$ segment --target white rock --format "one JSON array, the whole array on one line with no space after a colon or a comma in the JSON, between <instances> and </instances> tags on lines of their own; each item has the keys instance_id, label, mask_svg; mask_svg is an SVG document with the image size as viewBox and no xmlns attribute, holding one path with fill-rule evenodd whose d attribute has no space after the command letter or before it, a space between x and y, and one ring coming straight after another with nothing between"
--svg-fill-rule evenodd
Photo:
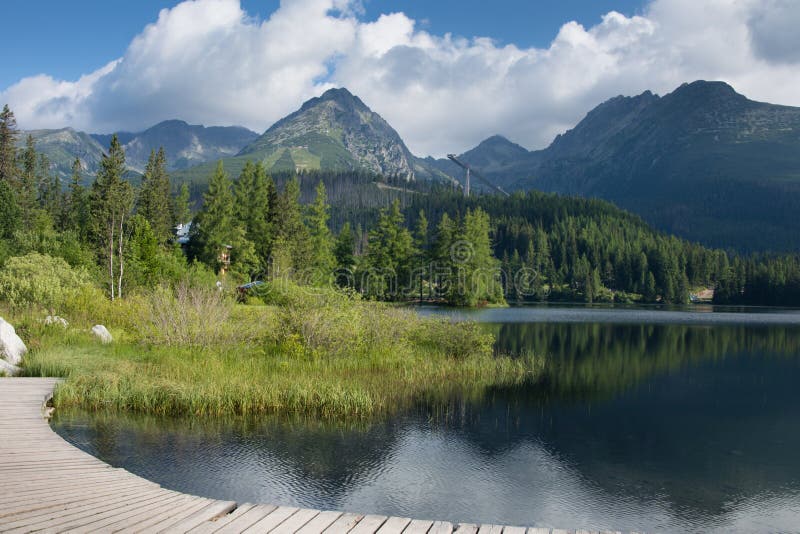
<instances>
[{"instance_id":1,"label":"white rock","mask_svg":"<svg viewBox=\"0 0 800 534\"><path fill-rule=\"evenodd\" d=\"M10 376L14 376L18 374L21 370L21 368L11 364L0 358L0 376L4 374Z\"/></svg>"},{"instance_id":2,"label":"white rock","mask_svg":"<svg viewBox=\"0 0 800 534\"><path fill-rule=\"evenodd\" d=\"M14 366L18 365L22 360L23 355L27 352L27 348L22 340L16 333L14 327L10 324L0 317L0 356L10 364Z\"/></svg>"},{"instance_id":3,"label":"white rock","mask_svg":"<svg viewBox=\"0 0 800 534\"><path fill-rule=\"evenodd\" d=\"M66 329L69 325L68 321L62 317L56 316L47 316L45 319L44 324L49 326L52 325L59 325Z\"/></svg>"},{"instance_id":4,"label":"white rock","mask_svg":"<svg viewBox=\"0 0 800 534\"><path fill-rule=\"evenodd\" d=\"M101 325L96 325L90 330L103 344L110 343L114 340L111 335L105 326Z\"/></svg>"}]
</instances>

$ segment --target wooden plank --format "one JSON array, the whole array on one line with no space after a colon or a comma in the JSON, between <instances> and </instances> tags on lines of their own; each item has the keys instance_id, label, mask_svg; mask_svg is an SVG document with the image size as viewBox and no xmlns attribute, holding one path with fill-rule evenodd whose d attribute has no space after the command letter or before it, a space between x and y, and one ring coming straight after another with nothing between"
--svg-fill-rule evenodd
<instances>
[{"instance_id":1,"label":"wooden plank","mask_svg":"<svg viewBox=\"0 0 800 534\"><path fill-rule=\"evenodd\" d=\"M273 534L293 534L305 526L310 521L320 514L320 510L308 509L300 509L283 522L276 527L270 532Z\"/></svg>"},{"instance_id":2,"label":"wooden plank","mask_svg":"<svg viewBox=\"0 0 800 534\"><path fill-rule=\"evenodd\" d=\"M352 534L374 534L384 523L388 519L386 516L374 515L367 515L349 532Z\"/></svg>"},{"instance_id":3,"label":"wooden plank","mask_svg":"<svg viewBox=\"0 0 800 534\"><path fill-rule=\"evenodd\" d=\"M477 534L478 530L478 526L474 524L466 523L460 524L456 527L454 534Z\"/></svg>"},{"instance_id":4,"label":"wooden plank","mask_svg":"<svg viewBox=\"0 0 800 534\"><path fill-rule=\"evenodd\" d=\"M380 528L377 532L379 534L399 534L403 532L407 525L411 522L411 518L389 517Z\"/></svg>"},{"instance_id":5,"label":"wooden plank","mask_svg":"<svg viewBox=\"0 0 800 534\"><path fill-rule=\"evenodd\" d=\"M268 533L269 532L286 520L299 510L299 508L293 507L279 506L269 514L255 523L243 532L250 534Z\"/></svg>"},{"instance_id":6,"label":"wooden plank","mask_svg":"<svg viewBox=\"0 0 800 534\"><path fill-rule=\"evenodd\" d=\"M149 517L142 517L137 520L128 519L123 523L127 526L118 529L118 525L114 525L115 532L132 533L141 533L154 534L168 530L170 526L179 522L206 507L213 501L203 498L192 496L186 496L189 497L170 508L156 513L149 514Z\"/></svg>"},{"instance_id":7,"label":"wooden plank","mask_svg":"<svg viewBox=\"0 0 800 534\"><path fill-rule=\"evenodd\" d=\"M255 505L249 503L239 506L229 514L220 517L207 520L192 530L192 534L212 534L228 524L246 512L252 509Z\"/></svg>"},{"instance_id":8,"label":"wooden plank","mask_svg":"<svg viewBox=\"0 0 800 534\"><path fill-rule=\"evenodd\" d=\"M522 527L507 526L503 528L503 534L526 534L526 528Z\"/></svg>"},{"instance_id":9,"label":"wooden plank","mask_svg":"<svg viewBox=\"0 0 800 534\"><path fill-rule=\"evenodd\" d=\"M170 532L181 533L186 533L197 527L204 522L213 520L220 517L228 514L236 508L236 503L232 501L213 501L206 507L201 509L188 517L169 527Z\"/></svg>"},{"instance_id":10,"label":"wooden plank","mask_svg":"<svg viewBox=\"0 0 800 534\"><path fill-rule=\"evenodd\" d=\"M433 521L423 520L412 520L408 525L403 531L403 534L426 534L431 528L433 524Z\"/></svg>"},{"instance_id":11,"label":"wooden plank","mask_svg":"<svg viewBox=\"0 0 800 534\"><path fill-rule=\"evenodd\" d=\"M315 517L296 532L299 534L320 534L333 524L338 518L342 516L342 512L332 511L322 511Z\"/></svg>"},{"instance_id":12,"label":"wooden plank","mask_svg":"<svg viewBox=\"0 0 800 534\"><path fill-rule=\"evenodd\" d=\"M443 521L435 521L430 529L428 534L453 534L453 527L452 523Z\"/></svg>"},{"instance_id":13,"label":"wooden plank","mask_svg":"<svg viewBox=\"0 0 800 534\"><path fill-rule=\"evenodd\" d=\"M74 526L79 526L98 518L102 518L111 515L115 516L127 508L134 507L139 508L152 503L162 503L166 501L160 494L155 494L132 499L122 503L109 503L104 506L93 502L90 507L75 509L76 508L62 510L45 515L35 515L29 518L4 525L4 530L10 527L17 528L19 532L29 532L34 529L40 529L57 527L61 530L70 529ZM6 532L14 532L13 529Z\"/></svg>"},{"instance_id":14,"label":"wooden plank","mask_svg":"<svg viewBox=\"0 0 800 534\"><path fill-rule=\"evenodd\" d=\"M251 510L232 521L227 525L216 532L219 534L237 534L242 532L266 516L274 511L278 507L271 505L259 505L253 507Z\"/></svg>"},{"instance_id":15,"label":"wooden plank","mask_svg":"<svg viewBox=\"0 0 800 534\"><path fill-rule=\"evenodd\" d=\"M352 513L345 513L336 520L333 524L323 531L323 534L345 534L351 531L364 517L364 515Z\"/></svg>"},{"instance_id":16,"label":"wooden plank","mask_svg":"<svg viewBox=\"0 0 800 534\"><path fill-rule=\"evenodd\" d=\"M502 534L503 529L503 525L487 524L483 524L479 527L478 534Z\"/></svg>"},{"instance_id":17,"label":"wooden plank","mask_svg":"<svg viewBox=\"0 0 800 534\"><path fill-rule=\"evenodd\" d=\"M115 485L107 488L98 488L91 491L81 492L71 492L60 494L55 497L45 493L31 497L26 500L16 501L12 503L3 503L0 507L0 519L12 516L21 513L40 509L44 509L76 502L89 500L100 497L107 498L112 498L118 495L132 495L144 491L136 486L121 486Z\"/></svg>"},{"instance_id":18,"label":"wooden plank","mask_svg":"<svg viewBox=\"0 0 800 534\"><path fill-rule=\"evenodd\" d=\"M73 534L93 532L100 532L115 531L128 525L136 523L163 511L177 506L190 500L188 496L180 494L151 501L138 503L102 513L78 519L73 523L61 526Z\"/></svg>"}]
</instances>

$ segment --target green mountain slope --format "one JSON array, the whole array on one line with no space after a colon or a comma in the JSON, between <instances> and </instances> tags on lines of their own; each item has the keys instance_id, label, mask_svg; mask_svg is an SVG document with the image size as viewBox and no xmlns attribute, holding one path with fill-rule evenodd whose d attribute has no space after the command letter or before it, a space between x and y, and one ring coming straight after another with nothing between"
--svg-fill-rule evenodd
<instances>
[{"instance_id":1,"label":"green mountain slope","mask_svg":"<svg viewBox=\"0 0 800 534\"><path fill-rule=\"evenodd\" d=\"M573 129L557 137L547 149L523 154L504 165L489 164L484 173L501 185L514 189L533 189L607 199L638 214L659 228L709 245L744 250L797 250L800 246L800 224L796 215L800 210L800 109L750 101L725 83L698 81L683 85L663 98L648 92L635 97L616 97L595 108ZM473 154L467 153L463 159L483 171Z\"/></svg>"},{"instance_id":2,"label":"green mountain slope","mask_svg":"<svg viewBox=\"0 0 800 534\"><path fill-rule=\"evenodd\" d=\"M357 97L351 94L346 88L328 90L321 96L305 102L300 109L276 123L257 140L242 150L238 155L260 160L273 170L363 170L387 176L401 177L409 180L441 177L435 169L430 169L424 161L412 155L396 131L379 115L371 110Z\"/></svg>"},{"instance_id":3,"label":"green mountain slope","mask_svg":"<svg viewBox=\"0 0 800 534\"><path fill-rule=\"evenodd\" d=\"M48 156L52 170L62 178L70 177L72 166L77 156L81 161L85 175L95 175L104 150L100 144L88 134L69 128L55 130L34 130L21 132L16 143L20 149L24 147L29 134L34 138L36 149Z\"/></svg>"},{"instance_id":4,"label":"green mountain slope","mask_svg":"<svg viewBox=\"0 0 800 534\"><path fill-rule=\"evenodd\" d=\"M142 174L151 150L164 146L167 157L168 170L184 169L207 161L215 161L222 157L235 155L244 146L258 137L256 133L241 127L207 127L188 124L182 121L172 120L162 122L140 133L121 132L117 134L126 152L126 162L129 169L137 174ZM112 134L89 134L69 128L55 130L43 130L23 131L18 139L18 146L23 147L28 134L34 137L37 150L47 155L55 172L62 177L69 176L75 157L81 160L85 175L89 180L95 174L103 153L108 147Z\"/></svg>"},{"instance_id":5,"label":"green mountain slope","mask_svg":"<svg viewBox=\"0 0 800 534\"><path fill-rule=\"evenodd\" d=\"M163 146L167 157L167 165L170 170L184 169L202 163L237 154L242 148L257 138L258 134L242 127L206 127L199 125L191 125L179 120L169 120L160 123L140 133L133 135L124 145L128 165L139 172L143 171L151 151Z\"/></svg>"},{"instance_id":6,"label":"green mountain slope","mask_svg":"<svg viewBox=\"0 0 800 534\"><path fill-rule=\"evenodd\" d=\"M347 171L362 171L405 180L452 181L450 177L425 160L414 156L408 149L399 135L382 117L368 108L361 100L345 88L328 90L322 95L305 102L300 109L277 122L256 140L242 149L236 156L223 158L225 169L233 176L237 175L247 160L262 162L270 172ZM209 162L174 174L177 180L204 183L217 162Z\"/></svg>"}]
</instances>

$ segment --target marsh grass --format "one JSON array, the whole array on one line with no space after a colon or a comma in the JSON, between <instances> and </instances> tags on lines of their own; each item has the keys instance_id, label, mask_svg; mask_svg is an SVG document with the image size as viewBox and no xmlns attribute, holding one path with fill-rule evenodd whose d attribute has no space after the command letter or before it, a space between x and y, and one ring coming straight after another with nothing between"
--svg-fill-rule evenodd
<instances>
[{"instance_id":1,"label":"marsh grass","mask_svg":"<svg viewBox=\"0 0 800 534\"><path fill-rule=\"evenodd\" d=\"M35 339L34 348L26 358L25 373L30 376L63 376L67 380L57 388L54 401L58 407L137 412L162 415L249 415L267 413L321 416L325 418L365 418L390 414L420 403L446 402L454 397L478 399L492 386L510 386L534 379L540 366L534 358L517 359L492 355L492 337L474 324L418 317L413 311L369 302L331 290L313 292L295 286L284 290L281 305L250 306L221 301L210 295L160 291L133 297L104 310L117 341L101 346L87 331L93 320L86 314L66 330L42 326L33 316L18 318L26 333Z\"/></svg>"}]
</instances>

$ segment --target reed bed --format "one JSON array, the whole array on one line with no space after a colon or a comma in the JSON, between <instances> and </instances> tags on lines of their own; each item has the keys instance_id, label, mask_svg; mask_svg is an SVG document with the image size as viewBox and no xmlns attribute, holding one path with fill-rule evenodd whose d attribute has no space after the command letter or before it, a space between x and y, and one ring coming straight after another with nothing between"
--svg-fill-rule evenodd
<instances>
[{"instance_id":1,"label":"reed bed","mask_svg":"<svg viewBox=\"0 0 800 534\"><path fill-rule=\"evenodd\" d=\"M454 323L444 320L420 318L412 311L370 302L332 290L312 291L293 286L272 297L274 305L251 306L221 302L208 296L191 296L179 289L170 297L162 290L134 297L105 313L114 319L111 328L117 342L102 346L87 333L89 317L80 318L84 325L72 325L66 330L40 326L35 320L22 320L22 329L35 337L34 349L27 357L25 373L32 376L63 376L67 380L57 388L54 400L57 406L170 415L203 415L304 414L329 418L372 417L394 413L419 402L445 401L455 395L477 399L492 387L519 384L535 378L540 365L535 358L516 359L492 354L493 337L473 323ZM191 302L191 313L176 315L177 326L168 324L172 313L177 311ZM202 327L210 316L216 322L208 328Z\"/></svg>"}]
</instances>

